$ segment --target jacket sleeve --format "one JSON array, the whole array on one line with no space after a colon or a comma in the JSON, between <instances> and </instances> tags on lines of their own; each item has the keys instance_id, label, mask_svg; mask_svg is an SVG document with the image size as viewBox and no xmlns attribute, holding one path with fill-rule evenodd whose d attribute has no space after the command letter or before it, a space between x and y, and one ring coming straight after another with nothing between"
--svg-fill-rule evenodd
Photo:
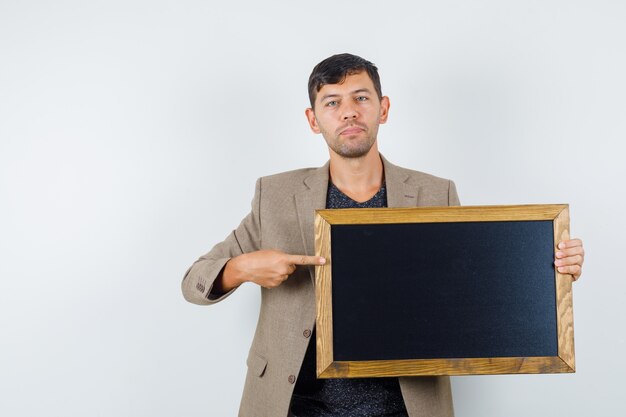
<instances>
[{"instance_id":1,"label":"jacket sleeve","mask_svg":"<svg viewBox=\"0 0 626 417\"><path fill-rule=\"evenodd\" d=\"M448 205L451 206L458 206L460 205L460 201L457 192L456 187L454 182L450 180L449 182L448 195Z\"/></svg>"},{"instance_id":2,"label":"jacket sleeve","mask_svg":"<svg viewBox=\"0 0 626 417\"><path fill-rule=\"evenodd\" d=\"M255 195L253 199L251 211L234 231L229 234L225 240L217 244L207 253L194 262L185 274L182 283L182 292L185 299L193 304L207 305L216 303L224 299L236 290L234 289L222 295L212 292L214 282L230 259L241 254L258 250L261 246L260 204L261 200L261 178L256 183Z\"/></svg>"}]
</instances>

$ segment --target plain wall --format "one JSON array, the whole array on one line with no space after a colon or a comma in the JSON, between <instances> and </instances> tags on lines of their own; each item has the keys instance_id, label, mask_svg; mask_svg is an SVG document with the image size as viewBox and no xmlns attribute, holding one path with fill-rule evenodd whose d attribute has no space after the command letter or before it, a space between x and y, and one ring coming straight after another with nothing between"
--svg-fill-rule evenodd
<instances>
[{"instance_id":1,"label":"plain wall","mask_svg":"<svg viewBox=\"0 0 626 417\"><path fill-rule=\"evenodd\" d=\"M277 1L32 1L0 0L0 416L235 416L245 375L245 360L257 319L260 291L247 284L225 302L209 308L185 303L179 285L187 266L233 230L249 209L257 176L323 163L329 158L322 137L311 134L304 117L307 78L314 64L334 53L353 52L379 65L384 93L391 97L390 120L379 132L380 150L396 164L455 179L463 204L570 203L572 235L583 237L587 253L583 277L574 287L577 373L562 375L455 377L452 381L457 417L625 415L622 384L625 365L623 248L626 117L626 3L619 1L319 1L313 2Z\"/></svg>"}]
</instances>

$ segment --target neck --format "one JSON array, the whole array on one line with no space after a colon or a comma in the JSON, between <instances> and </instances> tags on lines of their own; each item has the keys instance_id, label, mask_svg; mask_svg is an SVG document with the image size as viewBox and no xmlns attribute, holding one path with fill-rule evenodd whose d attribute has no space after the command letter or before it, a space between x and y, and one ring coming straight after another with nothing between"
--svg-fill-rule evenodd
<instances>
[{"instance_id":1,"label":"neck","mask_svg":"<svg viewBox=\"0 0 626 417\"><path fill-rule=\"evenodd\" d=\"M330 150L330 176L333 184L345 194L359 202L366 201L374 195L381 187L383 180L383 164L375 142L367 154L359 158L345 158Z\"/></svg>"}]
</instances>

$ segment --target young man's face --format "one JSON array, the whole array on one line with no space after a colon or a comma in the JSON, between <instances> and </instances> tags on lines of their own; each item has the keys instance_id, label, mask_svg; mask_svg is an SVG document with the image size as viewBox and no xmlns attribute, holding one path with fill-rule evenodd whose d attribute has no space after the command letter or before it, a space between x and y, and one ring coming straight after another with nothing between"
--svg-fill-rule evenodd
<instances>
[{"instance_id":1,"label":"young man's face","mask_svg":"<svg viewBox=\"0 0 626 417\"><path fill-rule=\"evenodd\" d=\"M328 84L323 86L317 94L314 109L308 108L306 112L307 119L313 132L322 134L332 152L346 158L358 158L367 154L376 142L379 124L386 122L389 108L389 100L386 96L379 100L372 81L366 71L350 75L340 84Z\"/></svg>"}]
</instances>

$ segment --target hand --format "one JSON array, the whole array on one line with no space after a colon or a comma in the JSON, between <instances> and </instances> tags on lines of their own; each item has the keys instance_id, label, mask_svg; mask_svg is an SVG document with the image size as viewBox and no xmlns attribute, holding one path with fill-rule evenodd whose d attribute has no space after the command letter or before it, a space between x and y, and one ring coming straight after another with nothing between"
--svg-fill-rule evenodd
<instances>
[{"instance_id":1,"label":"hand","mask_svg":"<svg viewBox=\"0 0 626 417\"><path fill-rule=\"evenodd\" d=\"M584 252L582 240L578 239L572 239L570 240L563 241L558 244L558 250L555 254L556 258L554 263L559 273L572 275L574 282L581 276L581 271L584 260Z\"/></svg>"},{"instance_id":2,"label":"hand","mask_svg":"<svg viewBox=\"0 0 626 417\"><path fill-rule=\"evenodd\" d=\"M224 279L227 280L233 279L241 284L246 281L253 282L265 288L275 288L284 282L296 269L296 265L322 265L326 262L324 258L315 256L295 255L289 254L276 250L262 250L243 254L231 259L226 265L224 271Z\"/></svg>"}]
</instances>

